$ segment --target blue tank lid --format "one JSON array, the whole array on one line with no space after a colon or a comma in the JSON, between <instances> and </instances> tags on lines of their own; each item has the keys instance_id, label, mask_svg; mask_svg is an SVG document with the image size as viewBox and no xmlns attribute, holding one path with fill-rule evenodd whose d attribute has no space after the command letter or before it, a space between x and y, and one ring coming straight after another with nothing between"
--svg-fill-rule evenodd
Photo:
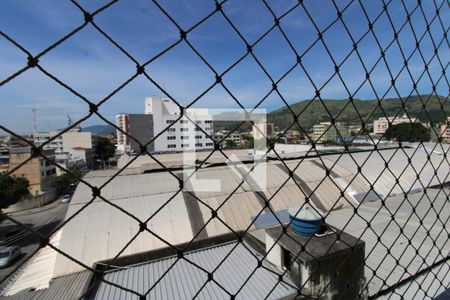
<instances>
[{"instance_id":1,"label":"blue tank lid","mask_svg":"<svg viewBox=\"0 0 450 300\"><path fill-rule=\"evenodd\" d=\"M297 219L308 221L317 221L322 219L322 212L319 212L319 210L312 207L311 206L311 205L307 203L302 206L299 206L288 209L288 212L291 217Z\"/></svg>"},{"instance_id":2,"label":"blue tank lid","mask_svg":"<svg viewBox=\"0 0 450 300\"><path fill-rule=\"evenodd\" d=\"M320 229L322 225L322 212L312 207L308 204L292 208L288 210L291 219L291 227L294 232L300 235L307 236L314 236Z\"/></svg>"}]
</instances>

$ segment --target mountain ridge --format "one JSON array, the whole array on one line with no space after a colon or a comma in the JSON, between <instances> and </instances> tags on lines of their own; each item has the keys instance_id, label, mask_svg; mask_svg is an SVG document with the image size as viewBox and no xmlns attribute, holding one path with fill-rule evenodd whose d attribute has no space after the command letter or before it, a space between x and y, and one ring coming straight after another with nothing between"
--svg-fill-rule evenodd
<instances>
[{"instance_id":1,"label":"mountain ridge","mask_svg":"<svg viewBox=\"0 0 450 300\"><path fill-rule=\"evenodd\" d=\"M443 104L445 97L432 95L421 95L403 98L403 102L398 98L391 98L382 100L379 104L377 99L366 100L354 99L353 104L347 99L324 99L322 102L318 100L303 100L290 105L290 107L295 114L302 112L298 119L301 126L305 129L310 129L315 124L322 122L331 120L330 115L334 118L336 122L345 122L349 124L361 124L362 121L370 123L374 120L384 116L389 116L402 115L406 113L412 118L417 118L423 122L429 122L430 120L434 123L444 122L450 114L450 105ZM267 117L269 123L274 123L279 129L286 129L293 123L293 117L291 111L285 106L270 112ZM420 97L426 103L424 111ZM297 124L291 129L298 129Z\"/></svg>"}]
</instances>

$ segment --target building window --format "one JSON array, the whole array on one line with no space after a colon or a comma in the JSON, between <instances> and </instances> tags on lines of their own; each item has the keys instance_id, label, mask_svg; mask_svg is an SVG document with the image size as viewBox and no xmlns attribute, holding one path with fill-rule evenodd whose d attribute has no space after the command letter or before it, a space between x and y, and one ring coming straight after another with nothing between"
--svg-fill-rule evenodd
<instances>
[{"instance_id":1,"label":"building window","mask_svg":"<svg viewBox=\"0 0 450 300\"><path fill-rule=\"evenodd\" d=\"M175 120L166 120L167 125L168 124L171 124L175 122Z\"/></svg>"},{"instance_id":2,"label":"building window","mask_svg":"<svg viewBox=\"0 0 450 300\"><path fill-rule=\"evenodd\" d=\"M209 146L213 146L213 143L207 143L204 145Z\"/></svg>"},{"instance_id":3,"label":"building window","mask_svg":"<svg viewBox=\"0 0 450 300\"><path fill-rule=\"evenodd\" d=\"M189 136L181 136L182 141L184 139L189 139Z\"/></svg>"},{"instance_id":4,"label":"building window","mask_svg":"<svg viewBox=\"0 0 450 300\"><path fill-rule=\"evenodd\" d=\"M180 128L180 131L185 132L189 131L188 130L188 128Z\"/></svg>"},{"instance_id":5,"label":"building window","mask_svg":"<svg viewBox=\"0 0 450 300\"><path fill-rule=\"evenodd\" d=\"M201 124L203 122L200 120L198 120L197 119L196 124Z\"/></svg>"},{"instance_id":6,"label":"building window","mask_svg":"<svg viewBox=\"0 0 450 300\"><path fill-rule=\"evenodd\" d=\"M186 120L180 120L180 124L185 124L189 122Z\"/></svg>"},{"instance_id":7,"label":"building window","mask_svg":"<svg viewBox=\"0 0 450 300\"><path fill-rule=\"evenodd\" d=\"M201 131L201 128L197 127L196 126L195 131Z\"/></svg>"},{"instance_id":8,"label":"building window","mask_svg":"<svg viewBox=\"0 0 450 300\"><path fill-rule=\"evenodd\" d=\"M202 139L202 136L201 135L197 135L196 134L195 139Z\"/></svg>"},{"instance_id":9,"label":"building window","mask_svg":"<svg viewBox=\"0 0 450 300\"><path fill-rule=\"evenodd\" d=\"M167 131L170 132L175 132L176 130L177 129L170 127L172 128L168 128Z\"/></svg>"},{"instance_id":10,"label":"building window","mask_svg":"<svg viewBox=\"0 0 450 300\"><path fill-rule=\"evenodd\" d=\"M45 177L45 173L43 172L41 172L41 177Z\"/></svg>"},{"instance_id":11,"label":"building window","mask_svg":"<svg viewBox=\"0 0 450 300\"><path fill-rule=\"evenodd\" d=\"M196 143L195 146L197 147L201 147L204 145L201 143Z\"/></svg>"},{"instance_id":12,"label":"building window","mask_svg":"<svg viewBox=\"0 0 450 300\"><path fill-rule=\"evenodd\" d=\"M182 149L183 148L185 148L189 147L189 144L181 144Z\"/></svg>"},{"instance_id":13,"label":"building window","mask_svg":"<svg viewBox=\"0 0 450 300\"><path fill-rule=\"evenodd\" d=\"M211 120L205 120L205 124L212 124L213 121Z\"/></svg>"},{"instance_id":14,"label":"building window","mask_svg":"<svg viewBox=\"0 0 450 300\"><path fill-rule=\"evenodd\" d=\"M176 148L176 145L174 144L168 144L168 148Z\"/></svg>"},{"instance_id":15,"label":"building window","mask_svg":"<svg viewBox=\"0 0 450 300\"><path fill-rule=\"evenodd\" d=\"M167 140L174 140L177 138L174 136L167 136Z\"/></svg>"}]
</instances>

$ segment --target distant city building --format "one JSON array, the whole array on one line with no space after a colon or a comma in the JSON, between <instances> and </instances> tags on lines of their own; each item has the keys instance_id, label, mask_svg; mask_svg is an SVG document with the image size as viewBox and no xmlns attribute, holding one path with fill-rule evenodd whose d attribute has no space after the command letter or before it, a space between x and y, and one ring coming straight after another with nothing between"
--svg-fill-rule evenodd
<instances>
[{"instance_id":1,"label":"distant city building","mask_svg":"<svg viewBox=\"0 0 450 300\"><path fill-rule=\"evenodd\" d=\"M69 155L70 159L73 164L77 166L77 168L83 171L87 171L88 169L92 169L93 163L93 153L92 149L89 149L81 147L75 147L70 150Z\"/></svg>"},{"instance_id":2,"label":"distant city building","mask_svg":"<svg viewBox=\"0 0 450 300\"><path fill-rule=\"evenodd\" d=\"M267 136L271 136L274 135L275 131L275 124L273 123L267 123L266 126L266 130Z\"/></svg>"},{"instance_id":3,"label":"distant city building","mask_svg":"<svg viewBox=\"0 0 450 300\"><path fill-rule=\"evenodd\" d=\"M0 174L9 170L9 152L8 148L4 147L5 146L0 146Z\"/></svg>"},{"instance_id":4,"label":"distant city building","mask_svg":"<svg viewBox=\"0 0 450 300\"><path fill-rule=\"evenodd\" d=\"M119 152L123 153L129 151L130 151L130 139L128 135L130 134L129 123L129 115L124 113L121 113L116 115L116 126L122 130L116 130L117 138L117 144L116 148Z\"/></svg>"},{"instance_id":5,"label":"distant city building","mask_svg":"<svg viewBox=\"0 0 450 300\"><path fill-rule=\"evenodd\" d=\"M272 123L259 123L255 122L255 123L252 127L253 136L255 140L261 139L265 137L266 138L267 138L273 135L275 131L275 125Z\"/></svg>"},{"instance_id":6,"label":"distant city building","mask_svg":"<svg viewBox=\"0 0 450 300\"><path fill-rule=\"evenodd\" d=\"M153 119L153 115L149 114L128 114L128 121L129 133L132 137L130 140L130 147L133 152L140 153L140 147L139 143L144 145L148 143L153 138L154 134ZM154 143L151 143L146 146L147 151L151 153L154 151Z\"/></svg>"},{"instance_id":7,"label":"distant city building","mask_svg":"<svg viewBox=\"0 0 450 300\"><path fill-rule=\"evenodd\" d=\"M391 117L382 117L374 121L373 126L373 133L379 135L381 135L385 133L389 127L390 126L399 124L406 123L416 122L416 118L411 118L411 121L405 113L403 116Z\"/></svg>"},{"instance_id":8,"label":"distant city building","mask_svg":"<svg viewBox=\"0 0 450 300\"><path fill-rule=\"evenodd\" d=\"M71 159L70 152L75 148L94 149L96 144L97 136L90 132L82 132L80 127L75 127L52 140L42 148L45 150L53 150L55 154L55 162L59 164L62 167L66 169L76 162ZM37 132L33 134L34 145L39 146L58 135L61 131L50 131L46 132ZM64 172L61 168L57 168L57 175L63 174ZM91 166L93 164L85 161L86 166Z\"/></svg>"},{"instance_id":9,"label":"distant city building","mask_svg":"<svg viewBox=\"0 0 450 300\"><path fill-rule=\"evenodd\" d=\"M321 143L327 141L340 142L343 140L347 140L351 138L348 132L348 128L346 124L341 122L337 122L334 126L329 122L322 122L313 126L313 140L317 143Z\"/></svg>"},{"instance_id":10,"label":"distant city building","mask_svg":"<svg viewBox=\"0 0 450 300\"><path fill-rule=\"evenodd\" d=\"M49 160L44 159L42 156L32 158L10 174L14 176L23 176L28 179L30 185L29 190L32 195L37 195L42 193L51 189L53 180L56 175L56 167L48 161L55 161L55 155L54 150L44 150L40 153ZM28 159L32 156L31 147L13 147L9 149L10 160L9 158L10 169L13 169Z\"/></svg>"},{"instance_id":11,"label":"distant city building","mask_svg":"<svg viewBox=\"0 0 450 300\"><path fill-rule=\"evenodd\" d=\"M351 135L355 135L363 133L361 131L362 128L361 125L351 125L349 126L348 127L348 133Z\"/></svg>"},{"instance_id":12,"label":"distant city building","mask_svg":"<svg viewBox=\"0 0 450 300\"><path fill-rule=\"evenodd\" d=\"M231 133L230 135L229 131L222 131L214 134L214 140L218 142L223 140L223 143L230 142L232 142L236 144L236 145L240 145L244 143L243 139L243 135L239 133Z\"/></svg>"},{"instance_id":13,"label":"distant city building","mask_svg":"<svg viewBox=\"0 0 450 300\"><path fill-rule=\"evenodd\" d=\"M152 96L145 99L145 114L147 115L148 121L152 120L152 125L148 127L152 137L162 133L151 143L152 151L157 152L163 152L189 150L202 150L214 148L214 143L204 132L211 136L213 135L213 118L209 113L208 109L199 109L189 108L185 113L186 117L180 118L180 110L176 103L169 99L163 98L156 96ZM130 134L134 138L134 131L131 117L130 120ZM149 135L145 136L146 142L150 141L148 140ZM174 124L170 128L166 129L170 124ZM133 144L131 140L131 147L134 151Z\"/></svg>"},{"instance_id":14,"label":"distant city building","mask_svg":"<svg viewBox=\"0 0 450 300\"><path fill-rule=\"evenodd\" d=\"M450 121L450 117L448 117L447 120L447 124L444 124L441 126L440 135L443 142L448 143L450 144L450 125L449 127Z\"/></svg>"},{"instance_id":15,"label":"distant city building","mask_svg":"<svg viewBox=\"0 0 450 300\"><path fill-rule=\"evenodd\" d=\"M92 149L95 147L96 139L96 135L90 132L82 132L80 128L76 127L68 131L57 137L51 141L42 148L45 150L53 150L57 153L67 153L75 147L83 147L88 149ZM37 132L33 134L33 140L35 145L39 146L46 142L60 133L60 131L50 131L48 132Z\"/></svg>"},{"instance_id":16,"label":"distant city building","mask_svg":"<svg viewBox=\"0 0 450 300\"><path fill-rule=\"evenodd\" d=\"M286 135L286 143L291 144L297 143L300 139L300 135L299 131L295 130L289 130Z\"/></svg>"}]
</instances>

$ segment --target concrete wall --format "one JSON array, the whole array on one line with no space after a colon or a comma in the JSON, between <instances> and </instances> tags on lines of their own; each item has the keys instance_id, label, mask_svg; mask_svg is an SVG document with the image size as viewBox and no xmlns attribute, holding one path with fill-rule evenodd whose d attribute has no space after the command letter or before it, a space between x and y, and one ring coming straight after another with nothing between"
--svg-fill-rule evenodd
<instances>
[{"instance_id":1,"label":"concrete wall","mask_svg":"<svg viewBox=\"0 0 450 300\"><path fill-rule=\"evenodd\" d=\"M56 194L55 190L51 190L51 191L38 195L38 196L27 199L22 200L19 202L15 204L10 206L6 209L3 210L4 212L9 213L21 211L30 209L40 207L47 204L52 202L55 198Z\"/></svg>"},{"instance_id":2,"label":"concrete wall","mask_svg":"<svg viewBox=\"0 0 450 300\"><path fill-rule=\"evenodd\" d=\"M68 131L70 132L67 132L62 135L63 147L63 151L65 152L69 152L72 148L79 147L90 149L94 148L95 144L94 137L92 133L90 132L74 132Z\"/></svg>"}]
</instances>

